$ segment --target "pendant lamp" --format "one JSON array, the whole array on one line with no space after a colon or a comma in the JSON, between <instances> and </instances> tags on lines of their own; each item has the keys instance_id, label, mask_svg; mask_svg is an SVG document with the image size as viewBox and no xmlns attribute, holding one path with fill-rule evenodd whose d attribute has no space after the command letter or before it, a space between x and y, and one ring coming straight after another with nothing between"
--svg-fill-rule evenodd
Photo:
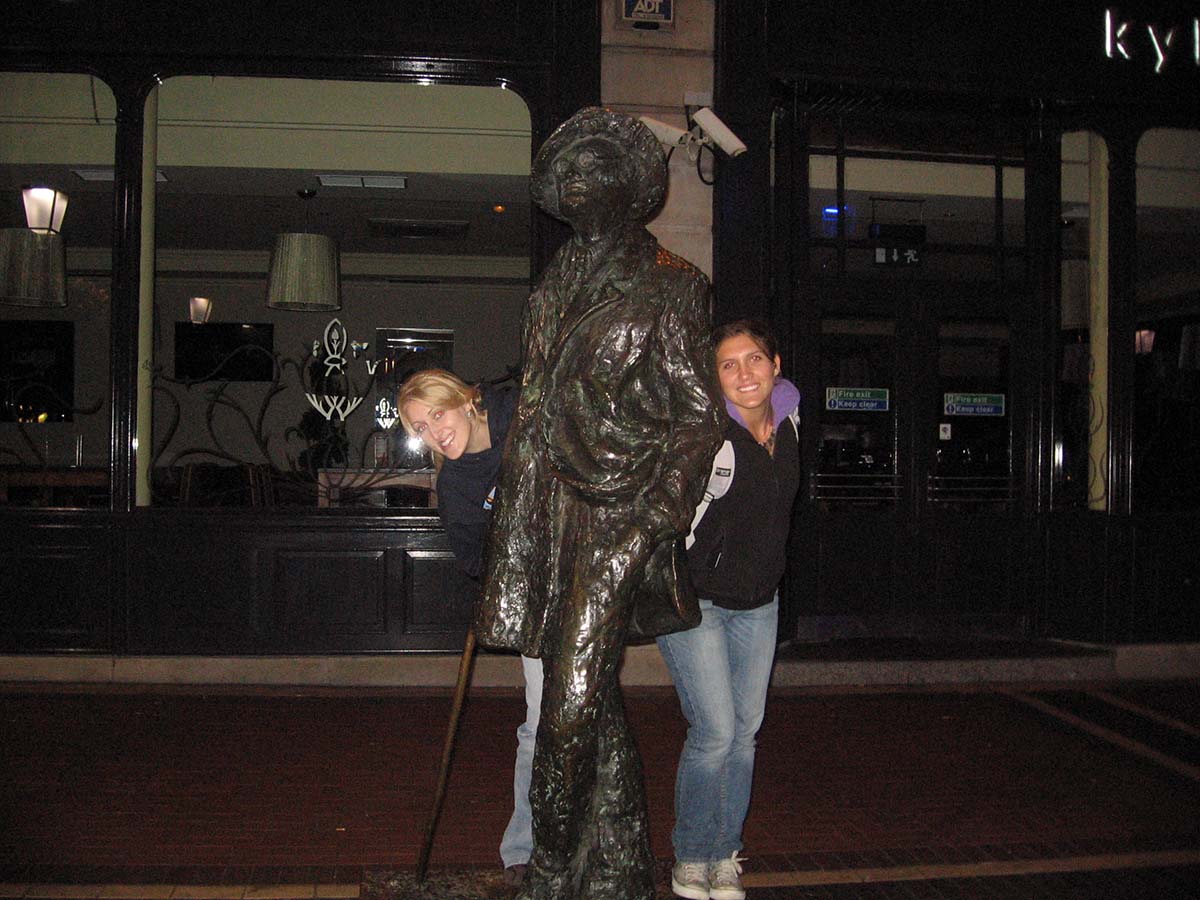
<instances>
[{"instance_id":1,"label":"pendant lamp","mask_svg":"<svg viewBox=\"0 0 1200 900\"><path fill-rule=\"evenodd\" d=\"M203 324L208 322L212 307L212 301L208 298L196 296L189 298L189 319L192 324Z\"/></svg>"},{"instance_id":2,"label":"pendant lamp","mask_svg":"<svg viewBox=\"0 0 1200 900\"><path fill-rule=\"evenodd\" d=\"M60 232L69 197L64 193L49 187L32 186L24 188L22 192L28 228L40 234L56 234Z\"/></svg>"},{"instance_id":3,"label":"pendant lamp","mask_svg":"<svg viewBox=\"0 0 1200 900\"><path fill-rule=\"evenodd\" d=\"M329 236L306 232L277 234L271 259L268 283L268 306L277 309L326 312L340 310L339 271L339 258L335 242ZM298 196L305 202L307 224L307 204L317 191L309 189L297 191Z\"/></svg>"}]
</instances>

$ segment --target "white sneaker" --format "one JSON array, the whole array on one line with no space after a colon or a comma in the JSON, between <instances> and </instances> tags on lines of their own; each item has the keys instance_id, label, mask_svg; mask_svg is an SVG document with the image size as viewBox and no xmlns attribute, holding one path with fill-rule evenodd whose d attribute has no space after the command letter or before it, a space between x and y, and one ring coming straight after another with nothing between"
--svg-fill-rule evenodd
<instances>
[{"instance_id":1,"label":"white sneaker","mask_svg":"<svg viewBox=\"0 0 1200 900\"><path fill-rule=\"evenodd\" d=\"M741 862L743 858L738 857L736 851L727 859L723 859L710 864L708 868L708 883L709 887L708 896L712 900L744 900L746 894L739 877L742 872Z\"/></svg>"},{"instance_id":2,"label":"white sneaker","mask_svg":"<svg viewBox=\"0 0 1200 900\"><path fill-rule=\"evenodd\" d=\"M676 863L672 870L671 886L674 895L691 900L710 900L710 890L708 874L709 866L702 862Z\"/></svg>"}]
</instances>

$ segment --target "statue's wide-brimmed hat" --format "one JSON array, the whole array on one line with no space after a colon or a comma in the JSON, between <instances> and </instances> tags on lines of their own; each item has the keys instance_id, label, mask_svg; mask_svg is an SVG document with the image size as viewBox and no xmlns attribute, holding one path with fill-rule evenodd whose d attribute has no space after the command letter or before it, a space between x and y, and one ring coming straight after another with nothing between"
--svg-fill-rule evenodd
<instances>
[{"instance_id":1,"label":"statue's wide-brimmed hat","mask_svg":"<svg viewBox=\"0 0 1200 900\"><path fill-rule=\"evenodd\" d=\"M666 158L656 137L646 125L634 117L600 107L587 107L579 111L556 128L539 149L531 169L531 193L535 202L548 213L558 216L558 201L552 164L561 153L582 140L594 137L605 138L620 147L630 167L634 201L629 208L628 221L642 221L649 218L662 202L667 190L667 167Z\"/></svg>"}]
</instances>

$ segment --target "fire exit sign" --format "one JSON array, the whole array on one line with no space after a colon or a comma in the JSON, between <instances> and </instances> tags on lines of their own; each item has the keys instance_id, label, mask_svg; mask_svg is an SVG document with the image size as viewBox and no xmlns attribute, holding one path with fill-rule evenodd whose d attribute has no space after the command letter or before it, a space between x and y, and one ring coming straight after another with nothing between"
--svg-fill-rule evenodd
<instances>
[{"instance_id":1,"label":"fire exit sign","mask_svg":"<svg viewBox=\"0 0 1200 900\"><path fill-rule=\"evenodd\" d=\"M943 414L948 416L952 415L969 416L992 416L997 417L1005 415L1005 407L1006 395L1002 393L970 393L948 392L943 394Z\"/></svg>"},{"instance_id":2,"label":"fire exit sign","mask_svg":"<svg viewBox=\"0 0 1200 900\"><path fill-rule=\"evenodd\" d=\"M885 388L827 387L825 409L832 411L853 411L886 412L890 407L890 390Z\"/></svg>"}]
</instances>

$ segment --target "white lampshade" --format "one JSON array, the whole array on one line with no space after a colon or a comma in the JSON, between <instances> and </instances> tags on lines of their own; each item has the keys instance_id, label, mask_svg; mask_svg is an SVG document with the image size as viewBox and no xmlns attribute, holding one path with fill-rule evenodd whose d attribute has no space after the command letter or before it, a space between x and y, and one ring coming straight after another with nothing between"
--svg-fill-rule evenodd
<instances>
[{"instance_id":1,"label":"white lampshade","mask_svg":"<svg viewBox=\"0 0 1200 900\"><path fill-rule=\"evenodd\" d=\"M270 264L268 291L268 306L279 309L307 311L332 311L340 309L339 276L339 258L335 242L325 235L305 233L285 233L277 236Z\"/></svg>"},{"instance_id":2,"label":"white lampshade","mask_svg":"<svg viewBox=\"0 0 1200 900\"><path fill-rule=\"evenodd\" d=\"M56 234L60 232L68 201L68 195L52 188L35 186L23 189L23 196L28 228L40 234Z\"/></svg>"},{"instance_id":3,"label":"white lampshade","mask_svg":"<svg viewBox=\"0 0 1200 900\"><path fill-rule=\"evenodd\" d=\"M202 297L191 297L189 300L189 318L192 324L202 324L208 321L209 316L211 312L212 301L208 298Z\"/></svg>"},{"instance_id":4,"label":"white lampshade","mask_svg":"<svg viewBox=\"0 0 1200 900\"><path fill-rule=\"evenodd\" d=\"M44 234L35 232L27 228L0 228L0 304L31 307L61 308L67 306L65 271L65 247L61 236L54 233Z\"/></svg>"}]
</instances>

